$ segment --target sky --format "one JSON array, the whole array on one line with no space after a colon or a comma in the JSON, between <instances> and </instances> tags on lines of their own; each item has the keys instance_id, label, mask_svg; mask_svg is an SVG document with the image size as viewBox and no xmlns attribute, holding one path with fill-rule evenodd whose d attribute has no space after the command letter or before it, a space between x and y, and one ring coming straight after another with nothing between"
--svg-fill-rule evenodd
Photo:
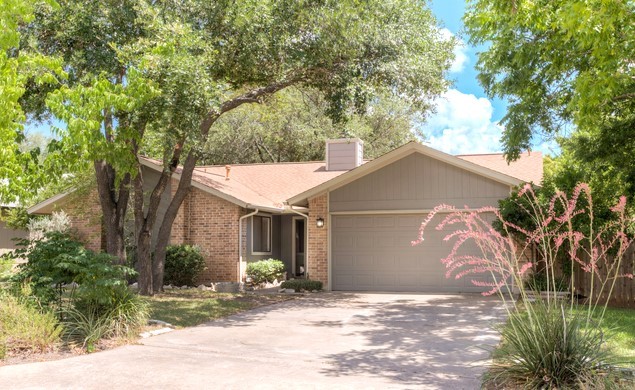
<instances>
[{"instance_id":1,"label":"sky","mask_svg":"<svg viewBox=\"0 0 635 390\"><path fill-rule=\"evenodd\" d=\"M488 99L483 89L478 83L476 70L477 52L484 48L476 48L467 44L468 39L465 34L462 19L465 9L465 0L431 0L431 9L443 28L445 33L457 36L463 44L455 49L455 60L450 70L450 78L455 82L437 103L437 113L431 116L422 128L428 145L450 154L465 154L498 152L502 150L500 139L503 129L499 124L506 112L506 102L498 99ZM553 155L559 150L553 141L538 139L534 142L533 149Z\"/></svg>"}]
</instances>

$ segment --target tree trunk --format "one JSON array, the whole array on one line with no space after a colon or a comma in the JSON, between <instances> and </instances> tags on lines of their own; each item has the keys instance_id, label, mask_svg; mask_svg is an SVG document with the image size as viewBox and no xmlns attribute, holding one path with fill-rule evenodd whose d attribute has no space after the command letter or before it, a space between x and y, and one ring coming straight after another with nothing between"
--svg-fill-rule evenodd
<instances>
[{"instance_id":1,"label":"tree trunk","mask_svg":"<svg viewBox=\"0 0 635 390\"><path fill-rule=\"evenodd\" d=\"M103 160L94 162L99 198L103 216L103 221L105 244L105 249L107 253L117 258L119 264L125 264L127 260L125 245L124 234L125 216L127 209L129 198L129 193L130 175L126 173L119 186L119 190L115 192L115 175L114 168L109 164Z\"/></svg>"},{"instance_id":2,"label":"tree trunk","mask_svg":"<svg viewBox=\"0 0 635 390\"><path fill-rule=\"evenodd\" d=\"M179 209L190 189L194 169L198 160L197 151L193 148L189 152L182 169L178 187L170 203L162 221L158 235L153 262L153 292L161 292L163 285L163 277L166 248L171 234L172 226ZM253 103L261 103L263 98L298 82L300 78L294 78L255 89L223 103L219 109L210 111L202 121L199 127L200 142L206 142L211 127L221 115L244 104ZM168 182L162 179L169 180L178 166L183 144L182 142L175 147L169 169L165 169L152 195L159 194L159 199ZM156 222L156 210L154 210L151 223ZM149 206L147 221L150 221L150 212L154 209ZM158 202L155 207L158 208Z\"/></svg>"},{"instance_id":3,"label":"tree trunk","mask_svg":"<svg viewBox=\"0 0 635 390\"><path fill-rule=\"evenodd\" d=\"M147 295L151 296L154 292L152 287L153 285L152 267L153 268L151 252L151 234L147 231L142 231L140 235L137 238L137 263L139 274L138 280L139 292L142 295Z\"/></svg>"},{"instance_id":4,"label":"tree trunk","mask_svg":"<svg viewBox=\"0 0 635 390\"><path fill-rule=\"evenodd\" d=\"M159 230L155 252L153 267L153 287L155 292L161 291L163 286L164 267L166 250L171 234L172 226L179 209L190 190L192 175L198 159L194 151L190 151L184 164L181 174L181 178L178 185L177 190L167 209Z\"/></svg>"}]
</instances>

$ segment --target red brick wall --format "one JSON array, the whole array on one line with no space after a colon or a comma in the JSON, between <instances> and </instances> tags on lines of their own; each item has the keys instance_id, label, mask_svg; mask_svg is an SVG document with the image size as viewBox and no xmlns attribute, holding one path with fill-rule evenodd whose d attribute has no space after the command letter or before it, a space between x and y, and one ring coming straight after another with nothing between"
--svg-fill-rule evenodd
<instances>
[{"instance_id":1,"label":"red brick wall","mask_svg":"<svg viewBox=\"0 0 635 390\"><path fill-rule=\"evenodd\" d=\"M310 279L322 281L326 289L328 285L328 232L330 228L328 225L328 215L327 194L319 195L309 200L308 243L308 271ZM316 225L316 220L319 216L325 220L325 226L319 229Z\"/></svg>"},{"instance_id":2,"label":"red brick wall","mask_svg":"<svg viewBox=\"0 0 635 390\"><path fill-rule=\"evenodd\" d=\"M238 268L239 248L238 243L239 227L238 220L244 213L242 208L234 204L204 192L198 189L193 189L189 196L191 211L189 218L189 230L187 242L199 246L206 260L208 268L199 279L202 282L237 281L238 275Z\"/></svg>"},{"instance_id":3,"label":"red brick wall","mask_svg":"<svg viewBox=\"0 0 635 390\"><path fill-rule=\"evenodd\" d=\"M86 248L99 252L102 247L102 212L98 196L96 188L86 192L75 193L71 195L69 200L62 206L56 209L62 210L69 216L71 223L71 230L78 239L85 244Z\"/></svg>"}]
</instances>

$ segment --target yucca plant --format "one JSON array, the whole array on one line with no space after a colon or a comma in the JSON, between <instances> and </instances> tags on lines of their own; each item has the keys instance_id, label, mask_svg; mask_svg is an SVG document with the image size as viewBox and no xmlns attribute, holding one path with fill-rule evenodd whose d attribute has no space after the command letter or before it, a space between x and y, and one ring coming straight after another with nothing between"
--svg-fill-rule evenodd
<instances>
[{"instance_id":1,"label":"yucca plant","mask_svg":"<svg viewBox=\"0 0 635 390\"><path fill-rule=\"evenodd\" d=\"M499 327L503 342L497 350L492 364L484 379L485 387L503 388L552 389L583 388L587 387L600 388L611 381L612 373L608 365L611 356L604 347L605 337L600 327L587 324L585 314L571 312L563 305L547 305L543 300L527 305L524 310L512 312L507 323Z\"/></svg>"},{"instance_id":2,"label":"yucca plant","mask_svg":"<svg viewBox=\"0 0 635 390\"><path fill-rule=\"evenodd\" d=\"M581 389L617 386L616 373L606 364L613 361L600 328L608 302L600 297L604 294L610 296L619 278L633 278L632 274L622 275L620 271L624 256L633 241L626 232L632 228L633 221L626 211L626 198L622 197L611 210L615 217L598 228L594 224L594 210L590 187L585 184L578 184L570 197L559 191L545 204L539 201L532 186L527 184L515 195L520 210L526 214L521 223L504 218L498 208L487 207L476 210L462 210L446 205L437 206L423 223L414 246L423 241L427 226L438 213L446 215L436 229L446 229L451 225L458 225L458 229L445 237L454 244L448 256L441 260L447 268L447 277L460 278L483 274L491 276L491 282L483 282L481 277L472 279L472 283L487 290L484 295L499 294L508 313L509 321L499 329L503 342L496 352L490 371L486 377L486 384L506 387L520 385L527 388L550 389L572 388ZM564 301L558 296L560 263L569 266L568 274L573 275L575 269L589 273L592 286L585 306L579 306L574 294ZM543 287L548 292L543 299L528 293L533 284L525 283L528 273L537 266L524 254L539 252L542 263ZM464 245L475 245L482 251L480 256L463 256L461 250ZM523 303L518 305L511 293L515 288ZM571 277L567 290L574 292L575 288ZM534 299L539 299L535 304L528 303Z\"/></svg>"}]
</instances>

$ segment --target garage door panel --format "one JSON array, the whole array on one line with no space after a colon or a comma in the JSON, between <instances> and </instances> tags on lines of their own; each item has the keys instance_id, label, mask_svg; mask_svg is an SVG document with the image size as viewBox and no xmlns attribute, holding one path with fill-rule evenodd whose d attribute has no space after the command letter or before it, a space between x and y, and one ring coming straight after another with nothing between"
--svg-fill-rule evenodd
<instances>
[{"instance_id":1,"label":"garage door panel","mask_svg":"<svg viewBox=\"0 0 635 390\"><path fill-rule=\"evenodd\" d=\"M371 249L374 247L374 238L371 236L366 235L362 235L362 236L357 237L354 244L355 248L360 250Z\"/></svg>"},{"instance_id":2,"label":"garage door panel","mask_svg":"<svg viewBox=\"0 0 635 390\"><path fill-rule=\"evenodd\" d=\"M332 246L333 250L338 252L343 251L349 250L350 251L355 249L354 245L355 241L354 233L343 233L333 237L333 242Z\"/></svg>"},{"instance_id":3,"label":"garage door panel","mask_svg":"<svg viewBox=\"0 0 635 390\"><path fill-rule=\"evenodd\" d=\"M433 292L474 292L485 291L483 287L474 286L469 280L476 278L449 279L445 277L446 269L440 260L448 255L454 243L444 241L445 236L456 228L452 226L442 232L432 229L427 230L424 242L414 247L410 244L417 236L421 222L425 219L425 215L332 216L333 228L331 235L333 244L331 249L332 261L333 289L338 290L369 291L410 291ZM469 255L479 255L479 250L474 246L467 246L459 253ZM477 277L485 282L491 278L484 275ZM433 221L431 226L435 226L439 221Z\"/></svg>"}]
</instances>

